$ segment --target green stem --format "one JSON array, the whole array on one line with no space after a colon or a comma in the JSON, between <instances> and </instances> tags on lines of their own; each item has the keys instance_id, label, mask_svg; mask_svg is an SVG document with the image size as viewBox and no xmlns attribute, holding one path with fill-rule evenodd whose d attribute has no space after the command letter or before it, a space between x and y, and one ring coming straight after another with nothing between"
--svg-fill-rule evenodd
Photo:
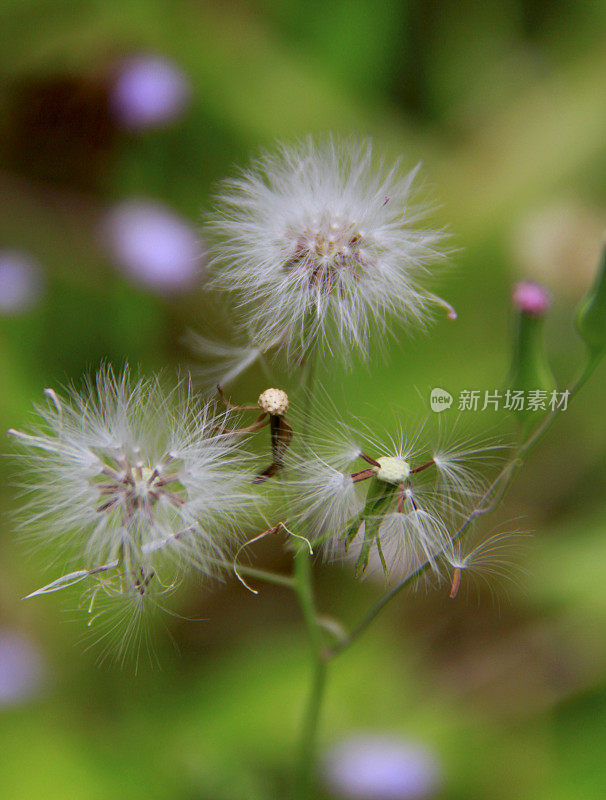
<instances>
[{"instance_id":1,"label":"green stem","mask_svg":"<svg viewBox=\"0 0 606 800\"><path fill-rule=\"evenodd\" d=\"M291 589L295 587L295 580L293 576L285 575L262 569L244 566L238 566L238 572L248 577L277 585L286 587Z\"/></svg>"},{"instance_id":2,"label":"green stem","mask_svg":"<svg viewBox=\"0 0 606 800\"><path fill-rule=\"evenodd\" d=\"M317 735L320 714L325 694L328 660L319 655L314 662L314 668L313 679L308 701L305 711L299 746L295 790L295 798L302 800L312 800L315 795L313 791L313 778L315 770Z\"/></svg>"},{"instance_id":3,"label":"green stem","mask_svg":"<svg viewBox=\"0 0 606 800\"><path fill-rule=\"evenodd\" d=\"M294 581L295 589L303 615L309 637L315 651L320 653L322 649L322 638L321 629L317 621L317 617L312 582L312 558L307 547L301 544L294 560Z\"/></svg>"},{"instance_id":4,"label":"green stem","mask_svg":"<svg viewBox=\"0 0 606 800\"><path fill-rule=\"evenodd\" d=\"M313 779L319 721L325 689L328 661L324 649L322 628L317 616L313 590L311 556L307 548L301 546L295 557L294 571L295 581L295 588L312 647L313 667L313 680L304 715L297 755L297 764L295 776L295 797L304 800L313 799Z\"/></svg>"},{"instance_id":5,"label":"green stem","mask_svg":"<svg viewBox=\"0 0 606 800\"><path fill-rule=\"evenodd\" d=\"M401 591L416 580L419 576L429 568L429 562L426 562L385 594L380 599L351 631L351 632L332 648L328 652L327 657L331 659L337 656L350 647L362 634L370 625L383 608Z\"/></svg>"},{"instance_id":6,"label":"green stem","mask_svg":"<svg viewBox=\"0 0 606 800\"><path fill-rule=\"evenodd\" d=\"M312 558L307 548L302 545L295 557L294 566L295 588L304 619L312 649L313 679L304 713L297 754L297 762L295 774L295 797L301 800L311 800L313 796L313 782L319 722L325 692L328 662L325 655L322 625L317 614L313 589Z\"/></svg>"},{"instance_id":7,"label":"green stem","mask_svg":"<svg viewBox=\"0 0 606 800\"><path fill-rule=\"evenodd\" d=\"M294 560L294 574L295 588L312 648L313 668L313 680L304 714L297 756L297 765L295 775L295 797L301 800L313 800L313 782L319 720L325 692L328 660L326 656L322 626L318 619L313 588L312 559L308 549L304 546L300 546ZM304 397L304 420L300 435L304 439L309 431L313 401L313 386L315 374L315 358L312 356L307 363L303 385Z\"/></svg>"}]
</instances>

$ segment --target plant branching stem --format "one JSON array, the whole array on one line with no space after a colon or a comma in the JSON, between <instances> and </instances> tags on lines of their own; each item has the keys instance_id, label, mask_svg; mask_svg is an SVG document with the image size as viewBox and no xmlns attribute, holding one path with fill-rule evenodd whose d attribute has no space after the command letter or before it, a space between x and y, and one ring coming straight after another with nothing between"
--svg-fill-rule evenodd
<instances>
[{"instance_id":1,"label":"plant branching stem","mask_svg":"<svg viewBox=\"0 0 606 800\"><path fill-rule=\"evenodd\" d=\"M352 630L330 649L325 649L322 626L317 614L313 591L310 553L305 547L300 547L295 558L294 579L286 579L296 591L303 614L313 651L313 681L304 717L298 754L298 766L296 774L295 797L299 800L312 800L314 765L318 725L325 691L328 665L331 660L349 648L366 630L387 604L404 589L411 584L430 567L430 561L426 562L384 594ZM477 517L489 513L499 506L528 454L551 427L562 412L563 408L554 408L519 446L510 461L506 464L460 527L452 536L450 541L454 542L464 535ZM583 373L570 388L568 399L572 399L585 384L600 361L601 354L594 354L589 358ZM309 416L314 369L312 363L308 368L306 384L308 411Z\"/></svg>"}]
</instances>

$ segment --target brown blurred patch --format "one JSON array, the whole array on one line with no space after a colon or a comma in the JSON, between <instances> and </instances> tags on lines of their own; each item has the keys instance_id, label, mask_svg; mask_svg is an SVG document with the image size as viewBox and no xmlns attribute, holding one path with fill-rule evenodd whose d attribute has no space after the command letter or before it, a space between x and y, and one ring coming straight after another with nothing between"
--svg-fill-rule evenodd
<instances>
[{"instance_id":1,"label":"brown blurred patch","mask_svg":"<svg viewBox=\"0 0 606 800\"><path fill-rule=\"evenodd\" d=\"M117 131L108 109L109 80L107 76L100 74L92 76L60 75L27 80L14 84L9 90L9 102L7 139L5 149L7 166L11 170L32 179L50 182L75 189L91 191L99 188L108 164L108 159L117 137Z\"/></svg>"}]
</instances>

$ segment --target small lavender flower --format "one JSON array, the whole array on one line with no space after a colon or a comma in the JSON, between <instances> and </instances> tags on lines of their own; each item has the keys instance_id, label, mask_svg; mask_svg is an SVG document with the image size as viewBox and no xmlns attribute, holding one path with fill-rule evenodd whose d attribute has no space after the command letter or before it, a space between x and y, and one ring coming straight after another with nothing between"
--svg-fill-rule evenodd
<instances>
[{"instance_id":1,"label":"small lavender flower","mask_svg":"<svg viewBox=\"0 0 606 800\"><path fill-rule=\"evenodd\" d=\"M127 129L140 130L167 124L182 114L190 99L191 89L188 81L183 72L173 63L167 59L154 55L139 55L125 59L120 66L110 93L110 109L118 122Z\"/></svg>"},{"instance_id":2,"label":"small lavender flower","mask_svg":"<svg viewBox=\"0 0 606 800\"><path fill-rule=\"evenodd\" d=\"M440 782L440 770L436 757L426 748L396 736L360 734L349 738L331 750L325 759L324 778L330 789L338 796L350 800L417 800L430 797L438 790Z\"/></svg>"},{"instance_id":3,"label":"small lavender flower","mask_svg":"<svg viewBox=\"0 0 606 800\"><path fill-rule=\"evenodd\" d=\"M194 568L209 576L218 572L236 543L240 524L253 499L249 490L252 474L236 437L224 435L225 415L214 417L212 406L194 401L187 382L166 393L157 379L132 379L127 368L118 376L109 368L102 368L81 394L72 388L64 401L53 390L47 389L48 404L37 409L41 421L32 432L9 431L23 450L24 465L29 469L29 503L23 511L22 527L33 533L48 546L70 559L77 569L33 594L44 594L86 579L95 586L122 598L140 600L173 584L183 573Z\"/></svg>"},{"instance_id":4,"label":"small lavender flower","mask_svg":"<svg viewBox=\"0 0 606 800\"><path fill-rule=\"evenodd\" d=\"M225 183L210 228L215 237L213 285L235 292L242 309L246 328L251 330L252 345L267 349L279 341L288 352L301 355L323 342L332 350L349 350L352 345L365 352L371 332L383 332L392 317L417 327L424 324L433 305L443 305L454 318L454 309L427 290L435 267L444 261L443 232L419 225L425 210L414 202L412 186L417 170L402 175L397 164L389 169L373 157L371 143L337 143L333 140L317 145L311 139L298 147L281 147L277 155L265 155L239 177Z\"/></svg>"},{"instance_id":5,"label":"small lavender flower","mask_svg":"<svg viewBox=\"0 0 606 800\"><path fill-rule=\"evenodd\" d=\"M0 252L0 314L14 314L26 311L36 304L41 294L42 286L42 277L39 267L27 254L16 251L4 250Z\"/></svg>"},{"instance_id":6,"label":"small lavender flower","mask_svg":"<svg viewBox=\"0 0 606 800\"><path fill-rule=\"evenodd\" d=\"M13 631L0 630L0 706L7 706L24 702L38 694L44 681L45 668L42 656L33 642L24 635Z\"/></svg>"},{"instance_id":7,"label":"small lavender flower","mask_svg":"<svg viewBox=\"0 0 606 800\"><path fill-rule=\"evenodd\" d=\"M158 203L146 201L128 201L117 205L107 212L101 226L102 241L116 264L132 279L160 293L170 293L184 291L192 286L200 271L204 255L203 248L194 230L187 222Z\"/></svg>"}]
</instances>

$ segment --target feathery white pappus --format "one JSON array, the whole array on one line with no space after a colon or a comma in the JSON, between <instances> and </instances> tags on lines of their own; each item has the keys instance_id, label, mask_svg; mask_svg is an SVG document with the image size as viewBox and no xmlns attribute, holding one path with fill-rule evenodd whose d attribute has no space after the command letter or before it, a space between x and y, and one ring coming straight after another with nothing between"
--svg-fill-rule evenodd
<instances>
[{"instance_id":1,"label":"feathery white pappus","mask_svg":"<svg viewBox=\"0 0 606 800\"><path fill-rule=\"evenodd\" d=\"M452 548L451 538L461 523L479 500L485 488L484 470L495 458L499 445L495 442L478 438L456 441L454 430L433 442L423 426L408 437L403 430L398 437L384 436L368 429L361 433L337 421L328 437L312 437L303 450L290 455L290 471L289 490L300 519L307 527L310 538L317 543L322 542L329 559L340 556L348 548L358 556L357 575L365 572L372 549L375 545L385 572L393 570L405 575L428 563L435 574L440 574L439 555L446 564Z\"/></svg>"},{"instance_id":2,"label":"feathery white pappus","mask_svg":"<svg viewBox=\"0 0 606 800\"><path fill-rule=\"evenodd\" d=\"M212 250L211 285L236 293L244 328L252 334L252 345L267 349L278 341L291 355L302 356L319 343L347 355L353 346L365 352L371 332L385 333L391 317L414 326L424 326L434 305L441 305L451 318L457 317L453 308L429 290L435 268L445 260L443 231L421 226L426 209L416 202L412 185L418 169L403 174L397 164L390 168L373 155L371 143L329 139L317 144L311 138L295 147L280 146L275 154L265 154L234 179L225 181L208 228L215 243Z\"/></svg>"},{"instance_id":3,"label":"feathery white pappus","mask_svg":"<svg viewBox=\"0 0 606 800\"><path fill-rule=\"evenodd\" d=\"M250 487L253 473L238 438L220 434L226 423L225 414L215 415L213 406L196 401L187 380L166 392L158 379L132 378L128 368L118 375L109 367L102 367L81 393L72 388L63 400L52 390L46 390L48 404L38 407L39 422L31 432L8 431L22 450L29 499L21 514L21 527L49 545L49 554L57 549L79 569L33 594L55 591L82 580L112 583L112 591L128 596L144 596L177 581L186 569L195 568L206 574L217 574L238 538L239 526L254 500Z\"/></svg>"}]
</instances>

